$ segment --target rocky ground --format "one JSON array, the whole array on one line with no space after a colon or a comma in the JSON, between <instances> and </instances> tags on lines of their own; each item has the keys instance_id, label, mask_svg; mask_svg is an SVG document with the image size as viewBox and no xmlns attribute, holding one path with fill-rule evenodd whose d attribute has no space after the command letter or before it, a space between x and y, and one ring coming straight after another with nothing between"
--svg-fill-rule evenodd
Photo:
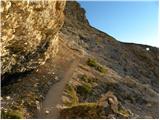
<instances>
[{"instance_id":1,"label":"rocky ground","mask_svg":"<svg viewBox=\"0 0 160 120\"><path fill-rule=\"evenodd\" d=\"M85 10L75 1L66 3L66 6L64 12L65 16L64 25L59 33L58 46L59 50L55 58L54 55L40 66L33 70L5 77L5 81L2 82L2 94L1 100L2 106L1 110L2 114L2 118L149 118L159 118L159 108L158 110L159 101L159 49L154 47L129 43L121 43L111 36L96 29L90 26L88 21L85 16Z\"/></svg>"}]
</instances>

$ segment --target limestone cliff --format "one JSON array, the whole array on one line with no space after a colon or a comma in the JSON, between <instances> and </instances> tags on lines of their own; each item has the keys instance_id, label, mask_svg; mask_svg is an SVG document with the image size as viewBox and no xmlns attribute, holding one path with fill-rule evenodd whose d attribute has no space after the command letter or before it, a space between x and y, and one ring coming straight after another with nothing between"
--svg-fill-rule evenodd
<instances>
[{"instance_id":1,"label":"limestone cliff","mask_svg":"<svg viewBox=\"0 0 160 120\"><path fill-rule=\"evenodd\" d=\"M46 0L36 1L31 1L21 0L23 1L3 0L5 1L1 1L1 23L2 26L1 51L2 72L1 74L3 79L4 74L5 75L23 72L28 71L35 68L41 64L45 62L45 61L51 54L54 55L56 54L58 48L57 43L58 45L58 33L60 28L62 27L64 20L63 9L64 11L65 2L61 1L54 1L50 0L44 1Z\"/></svg>"}]
</instances>

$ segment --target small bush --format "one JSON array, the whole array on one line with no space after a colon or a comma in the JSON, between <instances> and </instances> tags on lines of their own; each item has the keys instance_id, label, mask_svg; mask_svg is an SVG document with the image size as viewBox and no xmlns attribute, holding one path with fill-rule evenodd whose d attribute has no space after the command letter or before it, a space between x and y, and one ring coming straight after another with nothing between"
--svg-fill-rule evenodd
<instances>
[{"instance_id":1,"label":"small bush","mask_svg":"<svg viewBox=\"0 0 160 120\"><path fill-rule=\"evenodd\" d=\"M86 82L92 84L98 81L97 80L96 78L91 78L86 75L83 75L79 78L84 82Z\"/></svg>"},{"instance_id":2,"label":"small bush","mask_svg":"<svg viewBox=\"0 0 160 120\"><path fill-rule=\"evenodd\" d=\"M102 73L105 73L106 71L102 66L98 66L97 65L96 70Z\"/></svg>"},{"instance_id":3,"label":"small bush","mask_svg":"<svg viewBox=\"0 0 160 120\"><path fill-rule=\"evenodd\" d=\"M96 67L97 65L97 63L95 59L88 58L87 63L88 65L92 67Z\"/></svg>"},{"instance_id":4,"label":"small bush","mask_svg":"<svg viewBox=\"0 0 160 120\"><path fill-rule=\"evenodd\" d=\"M105 73L106 71L106 70L103 66L98 63L97 62L95 59L88 58L87 63L88 66L93 67L98 71L102 73Z\"/></svg>"},{"instance_id":5,"label":"small bush","mask_svg":"<svg viewBox=\"0 0 160 120\"><path fill-rule=\"evenodd\" d=\"M70 103L66 103L64 104L68 106L75 105L79 102L78 96L77 98L77 94L74 87L72 85L68 84L67 83L66 90L67 93L71 99L71 102Z\"/></svg>"},{"instance_id":6,"label":"small bush","mask_svg":"<svg viewBox=\"0 0 160 120\"><path fill-rule=\"evenodd\" d=\"M77 86L77 93L83 96L87 96L86 95L91 93L92 91L92 85L88 83L82 83L82 85Z\"/></svg>"},{"instance_id":7,"label":"small bush","mask_svg":"<svg viewBox=\"0 0 160 120\"><path fill-rule=\"evenodd\" d=\"M82 81L87 82L88 82L88 77L86 75L82 75L80 78Z\"/></svg>"}]
</instances>

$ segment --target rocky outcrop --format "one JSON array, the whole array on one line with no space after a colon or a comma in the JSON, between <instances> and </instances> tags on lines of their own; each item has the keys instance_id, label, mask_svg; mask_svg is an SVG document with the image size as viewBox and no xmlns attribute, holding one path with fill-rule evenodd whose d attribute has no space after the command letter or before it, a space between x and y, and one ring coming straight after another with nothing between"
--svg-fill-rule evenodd
<instances>
[{"instance_id":1,"label":"rocky outcrop","mask_svg":"<svg viewBox=\"0 0 160 120\"><path fill-rule=\"evenodd\" d=\"M80 8L82 7L79 5L80 4L74 1L70 2L67 2L66 5L64 13L65 13L65 20L67 21L68 18L68 23L71 19L72 21L72 22L77 23L80 22L78 23L82 23L88 25L89 25L89 23L85 15L86 12L84 8Z\"/></svg>"},{"instance_id":2,"label":"rocky outcrop","mask_svg":"<svg viewBox=\"0 0 160 120\"><path fill-rule=\"evenodd\" d=\"M41 64L45 62L45 61L50 55L54 55L57 51L58 37L58 33L63 24L64 20L63 10L64 10L65 5L65 1L56 1L50 0L44 1L46 0L36 1L18 1L6 0L1 2L1 17L2 21L1 22L2 28L1 53L2 69L1 73L2 77L2 79L4 75L24 72L35 68Z\"/></svg>"}]
</instances>

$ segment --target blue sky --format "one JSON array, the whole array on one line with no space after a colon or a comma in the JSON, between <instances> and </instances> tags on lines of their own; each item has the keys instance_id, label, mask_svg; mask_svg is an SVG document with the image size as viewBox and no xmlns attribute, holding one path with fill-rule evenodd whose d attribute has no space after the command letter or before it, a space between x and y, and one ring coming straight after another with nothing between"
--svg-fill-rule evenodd
<instances>
[{"instance_id":1,"label":"blue sky","mask_svg":"<svg viewBox=\"0 0 160 120\"><path fill-rule=\"evenodd\" d=\"M114 37L119 41L135 43L145 44L153 46L158 46L158 1L100 1L96 0L98 1L78 1L81 5L81 7L85 8L86 12L86 15L88 19L90 24L94 27L98 28L98 29L107 33Z\"/></svg>"}]
</instances>

